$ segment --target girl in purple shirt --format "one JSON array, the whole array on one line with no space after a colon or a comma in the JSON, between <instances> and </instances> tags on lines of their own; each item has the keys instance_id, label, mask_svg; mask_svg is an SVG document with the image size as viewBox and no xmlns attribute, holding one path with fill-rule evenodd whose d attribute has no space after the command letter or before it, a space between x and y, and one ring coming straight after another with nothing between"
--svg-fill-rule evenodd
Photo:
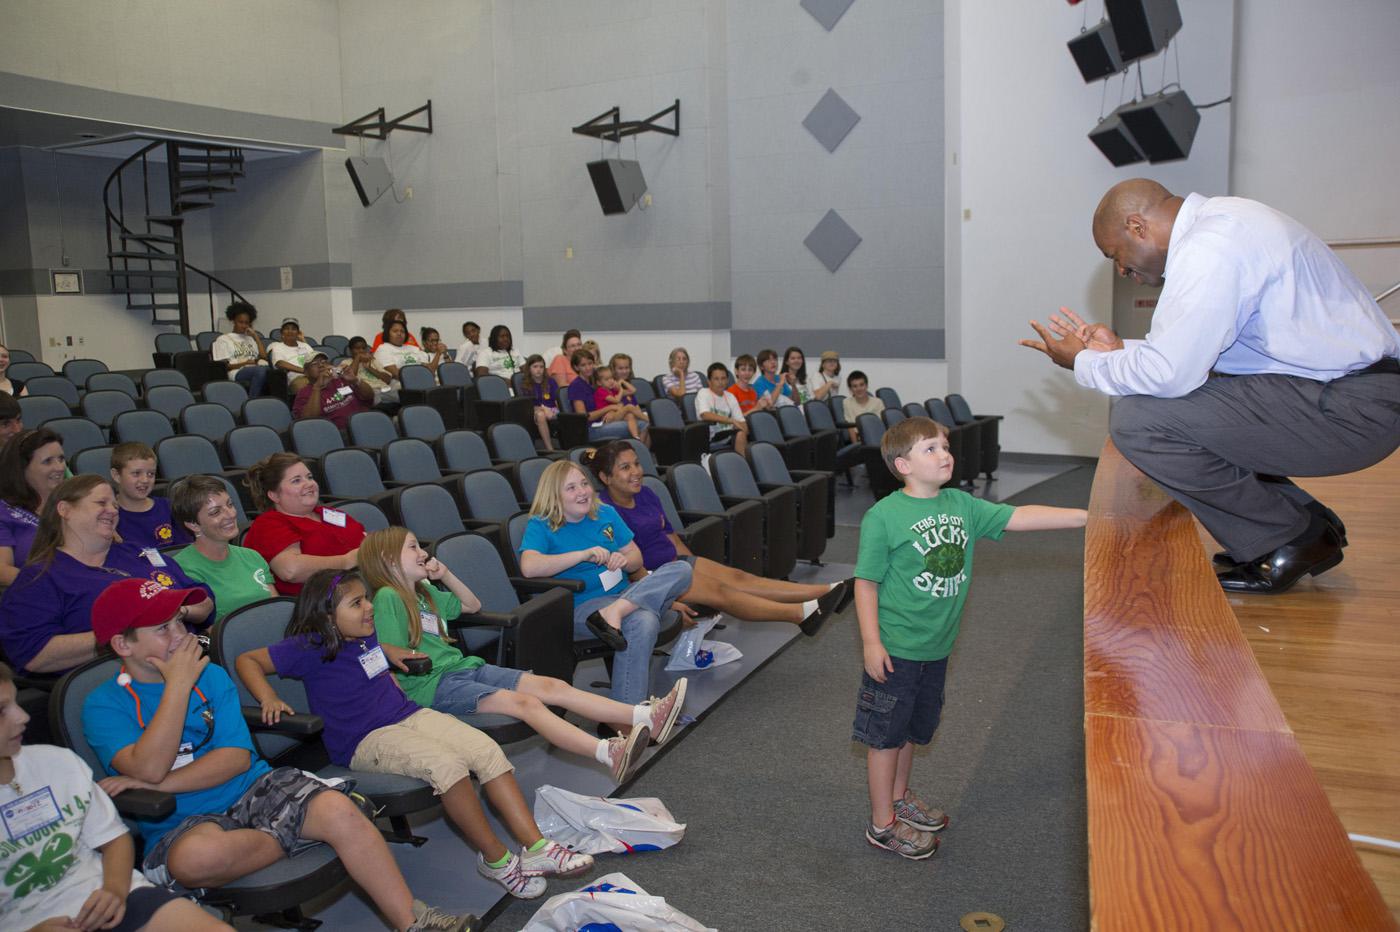
<instances>
[{"instance_id":1,"label":"girl in purple shirt","mask_svg":"<svg viewBox=\"0 0 1400 932\"><path fill-rule=\"evenodd\" d=\"M642 484L643 472L635 450L626 442L612 441L583 456L583 464L592 470L604 487L598 500L611 505L633 533L635 542L642 553L644 567L650 571L673 560L684 559L693 566L691 587L681 597L682 602L706 605L741 618L759 621L787 621L799 625L806 634L813 635L827 617L844 609L853 596L853 588L847 581L803 585L754 575L692 554L669 523L659 496Z\"/></svg>"},{"instance_id":2,"label":"girl in purple shirt","mask_svg":"<svg viewBox=\"0 0 1400 932\"><path fill-rule=\"evenodd\" d=\"M375 633L373 602L357 570L317 571L303 586L285 640L241 654L234 663L240 678L262 707L264 720L271 723L293 710L277 696L266 677L271 674L304 680L310 710L324 719L324 741L333 763L353 769L405 775L430 782L446 813L477 851L478 871L520 899L539 897L546 887L545 875L574 876L590 869L592 857L575 853L541 836L512 772L513 767L493 740L455 717L420 706L408 699L391 674L394 667L407 672L401 658L407 651L380 646ZM501 842L488 822L470 779L474 771L500 817L523 847L518 855Z\"/></svg>"},{"instance_id":3,"label":"girl in purple shirt","mask_svg":"<svg viewBox=\"0 0 1400 932\"><path fill-rule=\"evenodd\" d=\"M559 395L560 389L552 378L547 375L543 357L538 354L533 354L527 360L524 380L526 395L532 399L534 421L546 451L553 451L553 447L550 430L550 422L559 416Z\"/></svg>"}]
</instances>

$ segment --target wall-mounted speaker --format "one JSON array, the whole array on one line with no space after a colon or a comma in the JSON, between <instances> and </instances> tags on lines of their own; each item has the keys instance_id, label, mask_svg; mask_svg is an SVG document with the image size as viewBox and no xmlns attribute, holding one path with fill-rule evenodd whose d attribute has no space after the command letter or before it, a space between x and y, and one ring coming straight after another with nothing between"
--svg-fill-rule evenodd
<instances>
[{"instance_id":1,"label":"wall-mounted speaker","mask_svg":"<svg viewBox=\"0 0 1400 932\"><path fill-rule=\"evenodd\" d=\"M1176 0L1106 0L1106 13L1112 24L1121 60L1125 64L1162 50L1182 26L1182 17Z\"/></svg>"},{"instance_id":2,"label":"wall-mounted speaker","mask_svg":"<svg viewBox=\"0 0 1400 932\"><path fill-rule=\"evenodd\" d=\"M1167 94L1158 94L1139 102L1122 107L1115 111L1141 151L1151 163L1183 159L1189 154L1200 120L1199 112L1183 90Z\"/></svg>"},{"instance_id":3,"label":"wall-mounted speaker","mask_svg":"<svg viewBox=\"0 0 1400 932\"><path fill-rule=\"evenodd\" d=\"M624 214L635 205L646 191L646 185L639 162L631 160L605 159L587 163L588 171L604 215Z\"/></svg>"},{"instance_id":4,"label":"wall-mounted speaker","mask_svg":"<svg viewBox=\"0 0 1400 932\"><path fill-rule=\"evenodd\" d=\"M1104 119L1088 134L1090 139L1114 166L1124 166L1144 161L1146 157L1120 118L1120 111L1124 108L1119 108Z\"/></svg>"},{"instance_id":5,"label":"wall-mounted speaker","mask_svg":"<svg viewBox=\"0 0 1400 932\"><path fill-rule=\"evenodd\" d=\"M346 159L346 167L357 194L363 205L368 207L387 191L391 189L393 181L384 159L378 158L362 158L352 157Z\"/></svg>"},{"instance_id":6,"label":"wall-mounted speaker","mask_svg":"<svg viewBox=\"0 0 1400 932\"><path fill-rule=\"evenodd\" d=\"M1123 67L1112 25L1108 20L1104 20L1092 29L1086 31L1068 43L1068 47L1085 81L1090 82L1120 72Z\"/></svg>"}]
</instances>

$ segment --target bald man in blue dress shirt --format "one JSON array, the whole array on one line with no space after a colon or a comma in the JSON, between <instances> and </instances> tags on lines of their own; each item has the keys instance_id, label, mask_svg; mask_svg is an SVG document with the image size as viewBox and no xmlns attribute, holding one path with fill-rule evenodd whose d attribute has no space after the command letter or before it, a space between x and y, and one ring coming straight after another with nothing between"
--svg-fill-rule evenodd
<instances>
[{"instance_id":1,"label":"bald man in blue dress shirt","mask_svg":"<svg viewBox=\"0 0 1400 932\"><path fill-rule=\"evenodd\" d=\"M1227 549L1216 557L1220 585L1229 592L1282 593L1304 575L1321 573L1341 562L1346 530L1340 518L1285 477L1345 474L1374 465L1400 446L1400 345L1396 330L1362 284L1318 237L1289 217L1256 201L1231 197L1177 196L1149 179L1133 179L1111 187L1093 215L1093 239L1121 276L1163 287L1146 339L1124 341L1103 324L1088 324L1067 308L1049 319L1048 327L1030 322L1042 339L1020 341L1073 372L1079 384L1119 398L1111 415L1110 432L1121 453L1183 504Z\"/></svg>"}]
</instances>

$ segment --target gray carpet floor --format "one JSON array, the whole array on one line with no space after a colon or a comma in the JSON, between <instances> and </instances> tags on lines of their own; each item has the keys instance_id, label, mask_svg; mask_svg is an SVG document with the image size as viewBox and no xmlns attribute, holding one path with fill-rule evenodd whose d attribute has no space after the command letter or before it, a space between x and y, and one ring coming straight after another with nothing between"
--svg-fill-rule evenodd
<instances>
[{"instance_id":1,"label":"gray carpet floor","mask_svg":"<svg viewBox=\"0 0 1400 932\"><path fill-rule=\"evenodd\" d=\"M832 621L813 639L799 638L707 714L691 733L655 761L621 795L660 797L689 828L683 842L665 852L601 858L593 877L617 870L707 925L723 930L957 930L962 915L986 911L1004 918L1010 931L1063 932L1088 928L1087 860L1082 717L1082 531L1010 533L979 548L962 630L950 667L943 723L931 746L916 756L913 785L922 796L945 807L952 818L937 856L915 863L869 847L862 835L868 816L863 749L848 737L862 662L853 610ZM1079 467L1016 495L1012 504L1086 505L1093 467ZM492 919L492 932L521 929L540 903L514 901ZM830 542L825 560L853 562L857 533L844 526Z\"/></svg>"}]
</instances>

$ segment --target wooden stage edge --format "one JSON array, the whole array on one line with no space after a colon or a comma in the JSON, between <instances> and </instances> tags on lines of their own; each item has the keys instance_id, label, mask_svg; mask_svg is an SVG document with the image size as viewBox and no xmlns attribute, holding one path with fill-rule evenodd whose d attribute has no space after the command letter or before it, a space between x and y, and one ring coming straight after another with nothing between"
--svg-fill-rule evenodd
<instances>
[{"instance_id":1,"label":"wooden stage edge","mask_svg":"<svg viewBox=\"0 0 1400 932\"><path fill-rule=\"evenodd\" d=\"M1095 476L1085 543L1085 719L1091 921L1096 932L1192 929L1282 930L1400 930L1346 831L1395 838L1396 776L1396 703L1357 713L1378 682L1395 696L1395 659L1373 654L1355 669L1333 657L1341 645L1336 623L1316 622L1306 596L1316 588L1327 605L1355 600L1327 591L1330 573L1264 605L1231 605L1218 587L1195 520L1124 460L1109 441ZM1355 567L1355 586L1377 593L1372 626L1378 639L1396 622L1397 582L1379 579L1349 553L1340 571ZM1340 786L1328 782L1333 773L1360 792L1355 821L1343 828ZM1357 737L1389 713L1391 734L1378 736L1384 746L1356 753ZM1359 514L1350 552L1376 546ZM1271 633L1258 660L1245 630L1258 625ZM1339 698L1348 678L1358 682L1358 698ZM1331 745L1334 764L1320 764L1317 753ZM1305 661L1319 661L1336 675L1321 675ZM1350 521L1341 499L1324 498ZM1268 622L1245 618L1251 613L1267 613Z\"/></svg>"}]
</instances>

